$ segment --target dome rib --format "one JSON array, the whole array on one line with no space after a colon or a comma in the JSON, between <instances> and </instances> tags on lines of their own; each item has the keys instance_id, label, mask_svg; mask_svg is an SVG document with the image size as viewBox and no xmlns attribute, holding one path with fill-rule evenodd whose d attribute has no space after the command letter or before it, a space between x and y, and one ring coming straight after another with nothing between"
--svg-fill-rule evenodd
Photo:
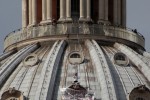
<instances>
[{"instance_id":1,"label":"dome rib","mask_svg":"<svg viewBox=\"0 0 150 100\"><path fill-rule=\"evenodd\" d=\"M45 97L45 100L48 100L52 98L54 85L57 72L59 65L59 61L60 63L61 56L63 52L63 50L65 46L65 41L57 41L53 46L47 57L46 61L44 65L41 73L40 80L37 91L36 90L35 100L40 100L41 98L44 99Z\"/></svg>"},{"instance_id":2,"label":"dome rib","mask_svg":"<svg viewBox=\"0 0 150 100\"><path fill-rule=\"evenodd\" d=\"M102 51L94 40L91 41L91 43L88 39L86 42L87 48L89 49L90 57L91 55L93 65L96 67L98 79L100 83L101 87L101 96L102 96L101 98L105 100L113 99L117 99L117 98L114 85L113 80L111 76L111 74L108 67L106 60Z\"/></svg>"},{"instance_id":3,"label":"dome rib","mask_svg":"<svg viewBox=\"0 0 150 100\"><path fill-rule=\"evenodd\" d=\"M1 66L2 70L0 72L0 81L1 79L0 84L1 85L5 82L8 77L17 66L22 60L24 57L25 59L25 55L26 56L31 52L32 52L38 47L37 44L33 44L33 45L26 46L26 47L22 49L12 56ZM0 94L3 94L1 93L0 93ZM3 91L0 91L1 92Z\"/></svg>"},{"instance_id":4,"label":"dome rib","mask_svg":"<svg viewBox=\"0 0 150 100\"><path fill-rule=\"evenodd\" d=\"M35 44L31 45L30 45L25 48L24 48L17 53L11 57L10 56L9 60L6 61L1 67L2 69L0 71L0 81L1 79L0 84L1 86L3 82L5 82L8 77L16 67L22 60L25 56L27 56L30 52L34 51L37 47L37 45Z\"/></svg>"}]
</instances>

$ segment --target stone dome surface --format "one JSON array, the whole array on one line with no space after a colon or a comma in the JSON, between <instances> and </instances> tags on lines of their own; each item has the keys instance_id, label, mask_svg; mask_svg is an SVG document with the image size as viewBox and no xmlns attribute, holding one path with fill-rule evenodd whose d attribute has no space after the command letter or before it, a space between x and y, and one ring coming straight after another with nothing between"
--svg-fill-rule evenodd
<instances>
[{"instance_id":1,"label":"stone dome surface","mask_svg":"<svg viewBox=\"0 0 150 100\"><path fill-rule=\"evenodd\" d=\"M1 88L0 93L3 99L3 93L12 89L20 91L25 98L29 98L31 100L61 100L64 98L70 98L65 100L69 100L76 97L76 95L69 95L64 92L71 91L76 94L75 88L70 88L73 90L68 90L72 85L77 82L81 86L77 85L77 90L85 95L80 97L86 97L86 94L91 93L93 98L96 98L92 100L126 100L132 91L136 88L141 86L145 86L146 88L150 88L150 82L149 71L150 67L149 60L150 58L139 54L131 48L125 45L120 43L116 43L109 45L105 45L100 42L93 40L88 40L88 39L84 41L72 40L67 41L63 40L59 40L52 43L34 44L28 45L22 48L13 54L9 52L1 56L0 78L1 78L0 84ZM77 61L77 63L79 58L83 56L83 61L79 63L73 64L69 63L69 59L73 59ZM143 97L147 96L147 98L142 100L149 100L149 91L148 94L138 95L134 96L134 98ZM80 54L80 57L74 56L70 58L69 54L75 51ZM118 53L118 59L114 59L114 56ZM121 62L127 60L127 65ZM126 55L126 59L122 58ZM5 59L1 59L5 56ZM84 94L84 90L87 91ZM137 98L133 100L138 100Z\"/></svg>"},{"instance_id":2,"label":"stone dome surface","mask_svg":"<svg viewBox=\"0 0 150 100\"><path fill-rule=\"evenodd\" d=\"M22 29L14 31L7 35L4 41L4 53L0 57L0 100L150 100L150 53L146 52L144 47L145 45L145 39L137 30L133 30L126 27L126 0L22 0Z\"/></svg>"}]
</instances>

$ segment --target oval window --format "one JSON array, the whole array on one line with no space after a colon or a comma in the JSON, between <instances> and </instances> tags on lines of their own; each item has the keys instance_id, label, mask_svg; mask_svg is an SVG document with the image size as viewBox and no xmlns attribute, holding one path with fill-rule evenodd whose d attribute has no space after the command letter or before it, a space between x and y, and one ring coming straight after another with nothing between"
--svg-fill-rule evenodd
<instances>
[{"instance_id":1,"label":"oval window","mask_svg":"<svg viewBox=\"0 0 150 100\"><path fill-rule=\"evenodd\" d=\"M82 54L81 53L77 51L74 51L70 53L68 58L70 63L73 64L81 64L82 63L84 58Z\"/></svg>"},{"instance_id":2,"label":"oval window","mask_svg":"<svg viewBox=\"0 0 150 100\"><path fill-rule=\"evenodd\" d=\"M114 60L115 64L119 65L120 66L127 66L129 63L129 61L126 55L120 52L116 53L114 56Z\"/></svg>"},{"instance_id":3,"label":"oval window","mask_svg":"<svg viewBox=\"0 0 150 100\"><path fill-rule=\"evenodd\" d=\"M23 64L26 66L33 66L37 64L39 60L36 54L32 54L28 56L24 59Z\"/></svg>"}]
</instances>

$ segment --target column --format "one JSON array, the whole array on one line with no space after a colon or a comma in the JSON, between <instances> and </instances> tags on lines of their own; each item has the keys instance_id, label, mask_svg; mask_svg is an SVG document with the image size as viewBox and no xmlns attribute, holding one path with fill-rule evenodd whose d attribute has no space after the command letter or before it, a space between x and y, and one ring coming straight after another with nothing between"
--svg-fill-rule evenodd
<instances>
[{"instance_id":1,"label":"column","mask_svg":"<svg viewBox=\"0 0 150 100\"><path fill-rule=\"evenodd\" d=\"M105 4L105 20L108 21L108 0L104 0Z\"/></svg>"},{"instance_id":2,"label":"column","mask_svg":"<svg viewBox=\"0 0 150 100\"><path fill-rule=\"evenodd\" d=\"M105 19L105 13L104 4L105 6L104 0L99 0L99 22L103 22Z\"/></svg>"},{"instance_id":3,"label":"column","mask_svg":"<svg viewBox=\"0 0 150 100\"><path fill-rule=\"evenodd\" d=\"M85 6L86 2L85 0L80 0L80 19L78 19L82 21L85 20L86 16L86 4Z\"/></svg>"},{"instance_id":4,"label":"column","mask_svg":"<svg viewBox=\"0 0 150 100\"><path fill-rule=\"evenodd\" d=\"M91 0L87 0L87 20L90 21L91 21Z\"/></svg>"},{"instance_id":5,"label":"column","mask_svg":"<svg viewBox=\"0 0 150 100\"><path fill-rule=\"evenodd\" d=\"M32 0L32 25L38 24L37 23L37 1L36 0Z\"/></svg>"},{"instance_id":6,"label":"column","mask_svg":"<svg viewBox=\"0 0 150 100\"><path fill-rule=\"evenodd\" d=\"M114 25L118 25L118 12L117 8L118 10L117 1L119 0L114 0L114 11L113 16L114 20L113 18L113 23Z\"/></svg>"},{"instance_id":7,"label":"column","mask_svg":"<svg viewBox=\"0 0 150 100\"><path fill-rule=\"evenodd\" d=\"M28 11L27 13L27 0L22 0L22 25L23 29L25 27L27 27L28 16L27 15Z\"/></svg>"},{"instance_id":8,"label":"column","mask_svg":"<svg viewBox=\"0 0 150 100\"><path fill-rule=\"evenodd\" d=\"M60 0L60 17L59 21L64 21L66 16L66 0Z\"/></svg>"},{"instance_id":9,"label":"column","mask_svg":"<svg viewBox=\"0 0 150 100\"><path fill-rule=\"evenodd\" d=\"M66 19L67 21L71 21L72 20L71 17L71 0L66 0Z\"/></svg>"},{"instance_id":10,"label":"column","mask_svg":"<svg viewBox=\"0 0 150 100\"><path fill-rule=\"evenodd\" d=\"M46 0L42 0L42 21L45 21L46 19L46 10L47 12L46 7L46 2L47 4Z\"/></svg>"},{"instance_id":11,"label":"column","mask_svg":"<svg viewBox=\"0 0 150 100\"><path fill-rule=\"evenodd\" d=\"M126 0L122 0L122 24L125 28L126 26Z\"/></svg>"},{"instance_id":12,"label":"column","mask_svg":"<svg viewBox=\"0 0 150 100\"><path fill-rule=\"evenodd\" d=\"M29 2L28 6L29 4L29 25L33 24L32 23L32 0L29 0L28 4Z\"/></svg>"},{"instance_id":13,"label":"column","mask_svg":"<svg viewBox=\"0 0 150 100\"><path fill-rule=\"evenodd\" d=\"M52 17L52 0L47 0L47 20L50 22L52 22L53 18Z\"/></svg>"}]
</instances>

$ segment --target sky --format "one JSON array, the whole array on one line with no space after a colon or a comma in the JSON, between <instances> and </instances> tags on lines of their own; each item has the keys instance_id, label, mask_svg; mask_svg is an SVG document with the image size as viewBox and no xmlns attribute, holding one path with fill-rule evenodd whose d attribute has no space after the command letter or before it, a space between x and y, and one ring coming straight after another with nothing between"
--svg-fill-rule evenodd
<instances>
[{"instance_id":1,"label":"sky","mask_svg":"<svg viewBox=\"0 0 150 100\"><path fill-rule=\"evenodd\" d=\"M150 18L150 8L149 3L150 5L150 0L127 0L127 27L134 29L136 29L143 35L144 35L146 41L145 46L146 50L149 51L150 51ZM0 0L0 55L3 51L3 42L6 35L15 30L21 28L21 1L23 0Z\"/></svg>"}]
</instances>

